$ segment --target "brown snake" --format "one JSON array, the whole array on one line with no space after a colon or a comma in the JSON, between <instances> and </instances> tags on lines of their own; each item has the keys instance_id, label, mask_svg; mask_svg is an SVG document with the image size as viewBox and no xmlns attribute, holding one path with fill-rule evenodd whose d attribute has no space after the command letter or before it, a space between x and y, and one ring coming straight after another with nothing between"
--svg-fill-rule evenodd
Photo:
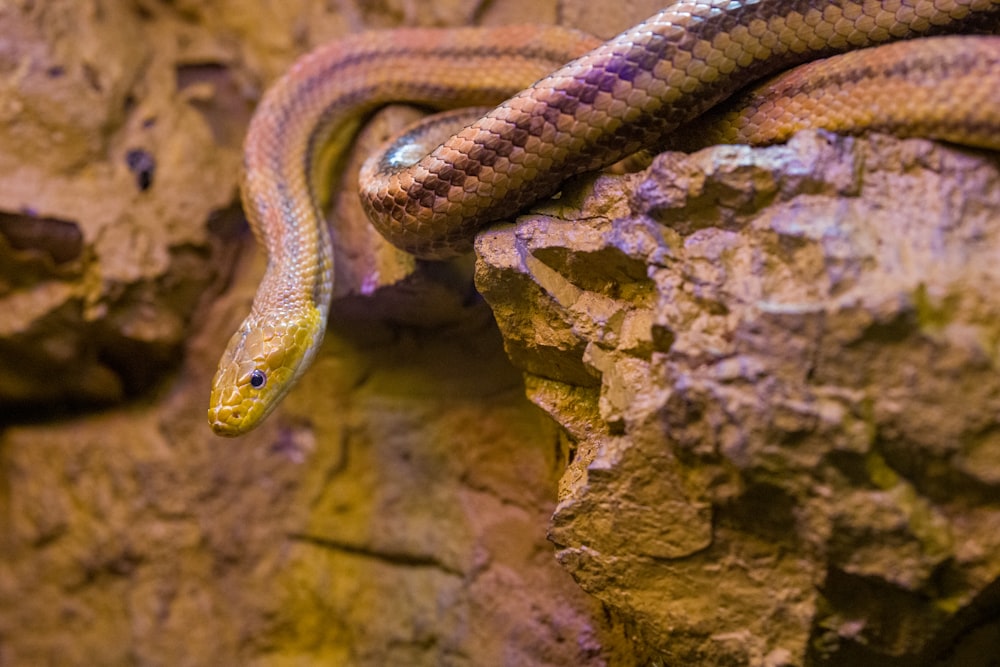
<instances>
[{"instance_id":1,"label":"brown snake","mask_svg":"<svg viewBox=\"0 0 1000 667\"><path fill-rule=\"evenodd\" d=\"M1000 15L1000 0L682 0L608 42L558 27L391 31L363 34L324 46L303 58L267 92L254 116L246 140L241 196L252 228L268 255L268 265L247 319L231 339L214 378L208 418L216 434L239 435L261 423L310 363L324 334L332 286L332 247L317 193L332 159L325 147L354 129L364 115L389 102L402 101L444 107L491 104L514 95L477 122L459 132L413 166L371 175L366 206L377 228L396 246L424 258L441 258L469 250L475 230L556 192L567 176L599 168L646 147L658 145L670 132L758 77L805 61L895 40L940 33L995 31ZM833 82L850 96L852 87L885 75L895 81L902 69L940 83L957 77L958 71L930 64L886 66L878 55L863 58ZM943 138L997 147L997 118L994 112L983 126L978 118L945 123L959 131ZM779 94L777 108L823 77L821 69ZM995 38L982 38L988 52L986 68L996 77L998 44ZM919 54L919 41L903 47ZM942 54L965 48L950 43ZM730 124L755 126L744 118ZM956 67L971 67L968 57ZM837 130L837 117L826 124Z\"/></svg>"}]
</instances>

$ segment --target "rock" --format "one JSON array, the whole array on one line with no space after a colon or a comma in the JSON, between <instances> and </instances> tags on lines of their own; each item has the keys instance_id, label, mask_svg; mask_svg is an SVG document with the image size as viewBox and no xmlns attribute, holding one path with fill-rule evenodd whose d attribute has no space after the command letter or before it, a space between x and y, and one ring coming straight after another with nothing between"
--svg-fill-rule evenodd
<instances>
[{"instance_id":1,"label":"rock","mask_svg":"<svg viewBox=\"0 0 1000 667\"><path fill-rule=\"evenodd\" d=\"M264 267L235 199L246 119L262 89L309 46L367 27L398 26L408 11L422 23L555 18L555 3L518 0L483 7L464 0L424 7L337 7L311 0L283 3L53 1L0 4L0 282L0 493L0 665L231 665L235 664L426 665L525 664L576 667L643 663L645 652L557 564L545 535L564 461L555 424L525 399L520 375L507 361L489 310L471 285L472 259L441 266L423 265L386 247L354 213L353 183L338 201L338 298L326 343L306 378L264 426L236 442L214 437L205 421L209 384L226 341L247 312ZM367 132L376 136L407 114L393 109Z\"/></svg>"},{"instance_id":2,"label":"rock","mask_svg":"<svg viewBox=\"0 0 1000 667\"><path fill-rule=\"evenodd\" d=\"M509 364L491 314L470 285L468 262L437 266L414 262L375 239L348 194L336 201L340 247L334 323L313 369L266 425L237 442L219 441L204 423L208 386L224 344L247 310L263 268L236 201L240 147L247 119L262 90L310 46L368 27L562 19L606 36L648 14L644 0L597 13L585 2L326 3L49 1L4 3L0 20L0 354L0 664L189 664L512 665L761 664L928 662L969 665L995 647L996 624L983 621L995 603L997 448L992 322L996 160L918 142L848 141L806 134L788 148L660 156L646 173L585 179L514 228L498 228L480 239L479 282L504 333ZM367 130L372 140L410 114L393 109Z\"/></svg>"},{"instance_id":3,"label":"rock","mask_svg":"<svg viewBox=\"0 0 1000 667\"><path fill-rule=\"evenodd\" d=\"M1000 411L1000 263L1000 161L996 156L915 140L845 138L806 131L786 145L760 149L719 146L690 155L662 153L645 172L597 178L566 190L560 200L479 237L476 285L494 310L510 357L525 373L528 396L566 429L571 456L549 532L559 560L581 586L613 610L668 664L932 664L987 665L996 657L995 646L968 662L947 662L975 652L960 648L963 635L983 637L1000 576L1000 444L996 436Z\"/></svg>"},{"instance_id":4,"label":"rock","mask_svg":"<svg viewBox=\"0 0 1000 667\"><path fill-rule=\"evenodd\" d=\"M43 414L58 408L116 402L150 389L170 369L176 367L196 309L205 294L216 294L232 268L239 227L232 222L239 137L230 145L217 145L206 117L221 100L200 95L201 111L178 87L176 75L191 59L204 57L196 40L179 53L178 25L166 23L147 40L134 37L145 29L140 16L123 4L100 8L93 3L51 2L14 4L0 12L0 34L17 36L4 41L0 51L4 103L0 109L0 301L0 350L10 362L0 381L0 408L7 416L31 409Z\"/></svg>"}]
</instances>

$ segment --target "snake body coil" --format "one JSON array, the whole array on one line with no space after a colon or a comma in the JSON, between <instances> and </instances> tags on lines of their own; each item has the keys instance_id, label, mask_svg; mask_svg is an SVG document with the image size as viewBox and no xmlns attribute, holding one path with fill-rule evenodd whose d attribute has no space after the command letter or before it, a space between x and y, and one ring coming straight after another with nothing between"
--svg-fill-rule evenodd
<instances>
[{"instance_id":1,"label":"snake body coil","mask_svg":"<svg viewBox=\"0 0 1000 667\"><path fill-rule=\"evenodd\" d=\"M475 230L556 191L567 176L600 168L644 147L655 146L668 133L758 77L789 66L831 54L899 39L944 32L980 31L996 26L1000 0L682 0L607 43L557 27L395 31L362 35L328 45L304 57L267 92L252 121L246 142L242 197L251 226L268 254L268 266L249 316L231 340L215 375L208 417L215 433L235 436L257 426L311 361L324 333L332 285L332 247L317 195L329 161L323 148L377 107L396 100L445 107L491 104L514 95L477 122L458 133L411 168L377 172L367 169L367 208L378 230L397 246L424 258L441 258L468 250Z\"/></svg>"}]
</instances>

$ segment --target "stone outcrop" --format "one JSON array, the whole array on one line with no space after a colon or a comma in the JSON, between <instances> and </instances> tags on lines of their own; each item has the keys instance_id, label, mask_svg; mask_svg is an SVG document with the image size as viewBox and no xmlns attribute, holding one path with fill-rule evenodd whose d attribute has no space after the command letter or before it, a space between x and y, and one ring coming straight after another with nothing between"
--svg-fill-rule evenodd
<instances>
[{"instance_id":1,"label":"stone outcrop","mask_svg":"<svg viewBox=\"0 0 1000 667\"><path fill-rule=\"evenodd\" d=\"M51 0L0 4L0 348L6 361L0 377L0 665L20 665L451 664L625 665L644 660L623 629L558 566L545 534L564 462L555 425L525 399L520 375L507 360L488 309L471 286L471 258L446 266L420 266L374 239L349 196L338 202L338 304L325 347L305 380L267 425L237 442L214 437L205 421L209 383L225 343L245 315L264 267L235 200L242 138L253 103L265 86L308 47L358 29L411 22L512 21L529 3L501 3L489 11L461 1L406 17L390 9L332 12L326 2L132 3ZM374 138L402 119L397 111L367 129ZM530 2L540 20L555 20L554 4Z\"/></svg>"},{"instance_id":2,"label":"stone outcrop","mask_svg":"<svg viewBox=\"0 0 1000 667\"><path fill-rule=\"evenodd\" d=\"M0 665L127 665L278 664L427 665L919 664L976 665L996 644L997 502L995 271L998 184L996 158L917 141L848 140L807 133L787 147L662 155L642 172L582 179L533 214L481 236L476 274L492 313L471 285L472 258L443 265L419 263L383 244L349 194L333 204L339 242L335 318L316 364L266 425L237 442L217 439L204 423L208 388L220 351L247 310L263 267L235 198L242 135L260 91L308 47L364 28L560 20L608 36L652 11L646 0L616 4L611 17L586 1L331 3L318 0L199 2L51 0L0 4L0 353ZM344 175L343 190L369 147L414 115L394 108L370 122Z\"/></svg>"},{"instance_id":3,"label":"stone outcrop","mask_svg":"<svg viewBox=\"0 0 1000 667\"><path fill-rule=\"evenodd\" d=\"M671 664L933 664L989 664L997 657L996 616L1000 568L1000 450L998 446L1000 303L1000 160L995 156L915 140L855 139L808 131L783 147L715 147L694 154L662 153L646 171L590 181L512 225L486 233L477 241L477 285L493 308L512 361L526 372L527 395L565 427L573 452L549 533L560 561L583 588L621 614Z\"/></svg>"},{"instance_id":4,"label":"stone outcrop","mask_svg":"<svg viewBox=\"0 0 1000 667\"><path fill-rule=\"evenodd\" d=\"M9 363L0 380L0 405L15 411L114 403L153 387L180 358L197 308L220 291L235 258L237 213L232 206L241 135L231 127L244 123L250 104L242 98L242 117L235 108L225 109L229 133L215 134L212 122L221 120L221 107L235 95L223 69L201 71L195 64L219 54L194 38L183 44L184 25L164 17L152 31L139 8L101 8L98 2L6 3L0 10L0 87L4 99L0 114L0 351ZM198 109L206 90L219 92Z\"/></svg>"}]
</instances>

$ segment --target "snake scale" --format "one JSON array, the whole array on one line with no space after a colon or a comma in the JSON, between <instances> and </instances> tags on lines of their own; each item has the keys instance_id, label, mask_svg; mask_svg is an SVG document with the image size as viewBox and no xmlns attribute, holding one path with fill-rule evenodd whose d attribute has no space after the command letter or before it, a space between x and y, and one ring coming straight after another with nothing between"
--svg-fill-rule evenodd
<instances>
[{"instance_id":1,"label":"snake scale","mask_svg":"<svg viewBox=\"0 0 1000 667\"><path fill-rule=\"evenodd\" d=\"M314 357L325 331L331 295L333 250L319 195L331 164L329 145L340 145L366 114L387 103L401 101L443 108L500 103L493 111L453 136L412 166L375 171L366 167L365 207L379 231L397 246L420 257L436 259L467 251L476 230L556 191L567 176L601 168L643 148L660 144L669 133L759 77L802 63L888 42L942 33L995 32L1000 18L1000 0L681 0L608 42L560 27L406 29L363 34L328 44L303 57L267 91L252 119L245 144L241 194L250 225L268 256L268 265L247 318L230 340L214 379L207 418L217 435L239 435L255 427L272 411ZM988 64L955 57L943 66L931 57L888 66L879 55L863 57L827 79L848 95L868 81L878 85L908 76L938 82L957 79L961 69L986 67L995 78L999 38L985 37ZM953 132L942 138L997 147L996 94L985 118L944 119ZM788 100L803 101L825 75L821 68L798 78L758 107L767 119L782 114ZM728 119L728 140L746 140L763 121L754 111ZM862 114L874 128L895 104L930 105L932 100L895 97ZM845 115L836 106L828 125L837 130ZM921 53L921 41L906 42L903 53ZM821 114L830 107L821 98L807 113ZM964 46L949 44L942 53L964 52Z\"/></svg>"}]
</instances>

